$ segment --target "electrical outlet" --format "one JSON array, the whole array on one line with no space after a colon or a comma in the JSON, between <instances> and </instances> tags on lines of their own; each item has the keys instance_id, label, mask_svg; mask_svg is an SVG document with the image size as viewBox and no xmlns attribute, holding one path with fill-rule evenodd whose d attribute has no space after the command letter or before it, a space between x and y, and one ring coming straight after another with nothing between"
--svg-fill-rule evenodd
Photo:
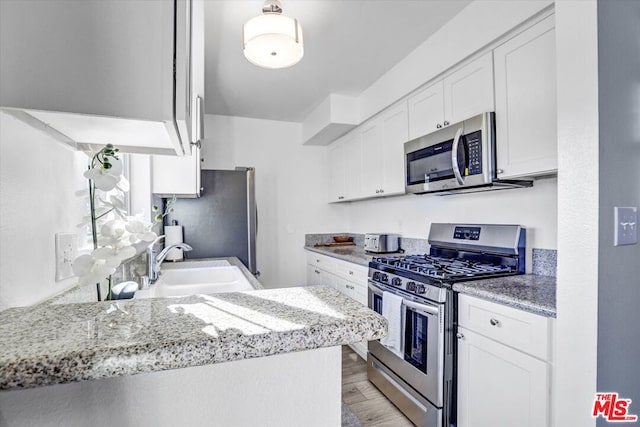
<instances>
[{"instance_id":1,"label":"electrical outlet","mask_svg":"<svg viewBox=\"0 0 640 427\"><path fill-rule=\"evenodd\" d=\"M55 246L56 268L56 276L55 280L59 281L73 276L72 263L76 257L77 251L77 235L74 233L55 233Z\"/></svg>"},{"instance_id":2,"label":"electrical outlet","mask_svg":"<svg viewBox=\"0 0 640 427\"><path fill-rule=\"evenodd\" d=\"M637 207L614 207L615 228L614 235L614 246L629 245L637 244L638 240Z\"/></svg>"}]
</instances>

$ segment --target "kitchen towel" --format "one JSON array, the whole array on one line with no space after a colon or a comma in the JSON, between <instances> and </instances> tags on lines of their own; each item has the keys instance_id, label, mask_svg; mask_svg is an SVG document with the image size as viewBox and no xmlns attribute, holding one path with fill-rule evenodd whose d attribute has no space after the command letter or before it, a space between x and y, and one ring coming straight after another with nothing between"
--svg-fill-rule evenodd
<instances>
[{"instance_id":1,"label":"kitchen towel","mask_svg":"<svg viewBox=\"0 0 640 427\"><path fill-rule=\"evenodd\" d=\"M168 247L174 244L183 242L183 227L180 225L168 225L164 227L165 239L165 247ZM178 248L173 248L167 255L165 260L174 261L179 261L183 260L183 250Z\"/></svg>"},{"instance_id":2,"label":"kitchen towel","mask_svg":"<svg viewBox=\"0 0 640 427\"><path fill-rule=\"evenodd\" d=\"M401 323L402 303L403 299L401 297L389 292L384 291L382 298L382 315L388 320L388 332L387 336L380 339L380 343L382 344L394 353L400 358L404 359L404 352L402 348L402 327Z\"/></svg>"}]
</instances>

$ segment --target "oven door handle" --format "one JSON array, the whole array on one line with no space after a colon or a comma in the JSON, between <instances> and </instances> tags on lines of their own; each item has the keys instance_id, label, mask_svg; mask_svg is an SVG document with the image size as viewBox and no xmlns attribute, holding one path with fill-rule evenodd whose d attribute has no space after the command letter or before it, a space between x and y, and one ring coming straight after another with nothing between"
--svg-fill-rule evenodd
<instances>
[{"instance_id":1,"label":"oven door handle","mask_svg":"<svg viewBox=\"0 0 640 427\"><path fill-rule=\"evenodd\" d=\"M463 128L462 127L457 130L455 135L451 151L451 155L452 167L455 177L459 185L464 185L465 183L464 179L460 171L460 166L458 162L458 148L461 141L462 136L463 132Z\"/></svg>"},{"instance_id":2,"label":"oven door handle","mask_svg":"<svg viewBox=\"0 0 640 427\"><path fill-rule=\"evenodd\" d=\"M373 282L369 282L368 285L369 289L379 296L382 296L383 290L377 286L373 285Z\"/></svg>"},{"instance_id":3,"label":"oven door handle","mask_svg":"<svg viewBox=\"0 0 640 427\"><path fill-rule=\"evenodd\" d=\"M423 304L416 303L405 299L403 299L403 304L407 307L416 311L429 315L433 315L438 316L440 312L438 308Z\"/></svg>"}]
</instances>

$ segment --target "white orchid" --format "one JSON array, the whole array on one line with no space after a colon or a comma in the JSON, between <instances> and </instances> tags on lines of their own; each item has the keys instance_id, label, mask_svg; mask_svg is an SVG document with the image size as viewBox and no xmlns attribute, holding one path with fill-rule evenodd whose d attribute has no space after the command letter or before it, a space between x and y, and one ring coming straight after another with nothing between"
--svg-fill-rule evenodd
<instances>
[{"instance_id":1,"label":"white orchid","mask_svg":"<svg viewBox=\"0 0 640 427\"><path fill-rule=\"evenodd\" d=\"M122 161L115 156L117 150L112 147L107 146L95 155L92 162L92 167L84 173L85 178L92 180L96 188L106 192L114 189L122 179L121 175L123 168ZM128 181L126 185L128 189Z\"/></svg>"},{"instance_id":2,"label":"white orchid","mask_svg":"<svg viewBox=\"0 0 640 427\"><path fill-rule=\"evenodd\" d=\"M74 274L78 277L80 285L99 283L115 272L117 266L110 265L103 259L93 257L93 255L88 255L81 255L74 260L72 267Z\"/></svg>"},{"instance_id":3,"label":"white orchid","mask_svg":"<svg viewBox=\"0 0 640 427\"><path fill-rule=\"evenodd\" d=\"M108 299L111 293L111 276L122 262L136 255L137 250L144 250L145 245L155 241L158 236L151 230L153 225L136 216L127 216L124 194L131 188L128 181L122 174L122 162L117 156L118 150L111 145L107 145L93 156L90 168L83 175L89 179L89 189L76 192L78 197L86 197L91 214L84 218L81 227L91 224L93 251L89 254L78 256L73 263L73 269L79 280L79 284L97 284L98 300L100 300L100 283L107 278L109 286ZM175 201L175 197L168 205L171 209ZM165 216L161 214L160 221Z\"/></svg>"},{"instance_id":4,"label":"white orchid","mask_svg":"<svg viewBox=\"0 0 640 427\"><path fill-rule=\"evenodd\" d=\"M151 230L152 224L144 222L144 221L137 217L128 217L125 226L127 231L130 233L129 240L131 244L136 244L142 241L151 243L157 238L157 234Z\"/></svg>"}]
</instances>

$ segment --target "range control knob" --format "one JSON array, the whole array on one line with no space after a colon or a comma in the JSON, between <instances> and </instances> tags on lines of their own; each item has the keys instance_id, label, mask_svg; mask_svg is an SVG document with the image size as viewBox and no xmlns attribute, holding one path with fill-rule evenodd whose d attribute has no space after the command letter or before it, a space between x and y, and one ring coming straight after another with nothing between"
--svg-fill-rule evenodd
<instances>
[{"instance_id":1,"label":"range control knob","mask_svg":"<svg viewBox=\"0 0 640 427\"><path fill-rule=\"evenodd\" d=\"M397 277L395 278L393 278L391 284L394 286L400 286L402 283L401 279Z\"/></svg>"},{"instance_id":2,"label":"range control knob","mask_svg":"<svg viewBox=\"0 0 640 427\"><path fill-rule=\"evenodd\" d=\"M412 281L407 283L407 290L413 292L415 292L416 288L416 283Z\"/></svg>"},{"instance_id":3,"label":"range control knob","mask_svg":"<svg viewBox=\"0 0 640 427\"><path fill-rule=\"evenodd\" d=\"M382 275L378 272L374 272L372 277L374 281L378 281L380 279L380 275Z\"/></svg>"},{"instance_id":4,"label":"range control knob","mask_svg":"<svg viewBox=\"0 0 640 427\"><path fill-rule=\"evenodd\" d=\"M426 291L426 289L424 285L420 284L419 283L416 287L416 292L419 294L424 294Z\"/></svg>"},{"instance_id":5,"label":"range control knob","mask_svg":"<svg viewBox=\"0 0 640 427\"><path fill-rule=\"evenodd\" d=\"M383 282L387 282L388 280L388 275L383 273L382 272L380 280Z\"/></svg>"}]
</instances>

